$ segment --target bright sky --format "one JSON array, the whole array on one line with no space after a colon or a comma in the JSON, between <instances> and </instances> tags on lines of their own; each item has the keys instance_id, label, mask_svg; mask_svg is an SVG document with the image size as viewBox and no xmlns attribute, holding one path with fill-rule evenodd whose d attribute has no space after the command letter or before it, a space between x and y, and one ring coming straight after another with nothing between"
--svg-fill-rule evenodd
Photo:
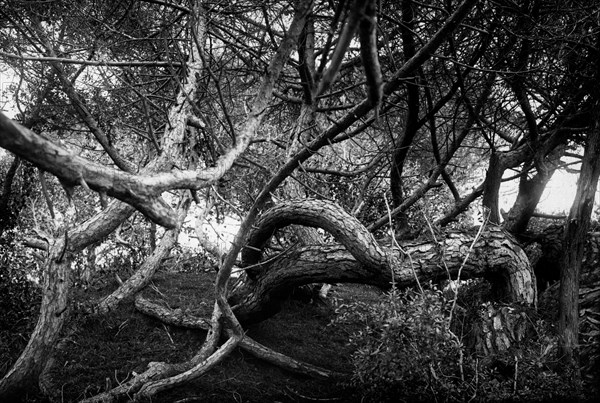
<instances>
[{"instance_id":1,"label":"bright sky","mask_svg":"<svg viewBox=\"0 0 600 403\"><path fill-rule=\"evenodd\" d=\"M577 187L577 183L578 175L562 171L557 171L547 185L538 205L536 211L540 213L551 214L568 214L574 199ZM504 183L501 189L501 196L500 205L506 212L512 206L517 194L517 180L510 183ZM596 207L600 204L600 190L597 190L595 200Z\"/></svg>"},{"instance_id":2,"label":"bright sky","mask_svg":"<svg viewBox=\"0 0 600 403\"><path fill-rule=\"evenodd\" d=\"M567 213L570 209L575 196L577 185L577 175L568 173L563 171L559 171L554 174L550 182L547 186L538 206L538 211L545 213L558 213L562 212Z\"/></svg>"},{"instance_id":3,"label":"bright sky","mask_svg":"<svg viewBox=\"0 0 600 403\"><path fill-rule=\"evenodd\" d=\"M10 118L14 118L15 112L15 107L11 97L8 96L8 92L9 86L13 84L14 79L14 75L11 70L9 70L0 63L0 111ZM6 153L5 149L0 148L0 158L4 157Z\"/></svg>"}]
</instances>

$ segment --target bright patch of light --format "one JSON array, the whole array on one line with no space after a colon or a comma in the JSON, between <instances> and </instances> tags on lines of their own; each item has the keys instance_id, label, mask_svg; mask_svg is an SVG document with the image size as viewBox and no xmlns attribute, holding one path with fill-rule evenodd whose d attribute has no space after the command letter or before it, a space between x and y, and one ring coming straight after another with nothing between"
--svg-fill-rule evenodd
<instances>
[{"instance_id":1,"label":"bright patch of light","mask_svg":"<svg viewBox=\"0 0 600 403\"><path fill-rule=\"evenodd\" d=\"M4 66L0 65L0 111L8 117L12 119L15 117L17 111L13 96L14 92L14 88L17 84L17 79L13 71L8 68Z\"/></svg>"},{"instance_id":2,"label":"bright patch of light","mask_svg":"<svg viewBox=\"0 0 600 403\"><path fill-rule=\"evenodd\" d=\"M226 252L230 247L233 240L239 229L240 222L234 218L229 216L225 216L218 222L214 214L210 213L205 216L198 228L198 232L194 231L199 217L202 213L203 207L198 206L193 209L184 222L183 229L179 235L178 240L179 244L185 247L196 248L206 245L214 247L221 251ZM199 240L199 236L204 239Z\"/></svg>"},{"instance_id":3,"label":"bright patch of light","mask_svg":"<svg viewBox=\"0 0 600 403\"><path fill-rule=\"evenodd\" d=\"M40 278L37 276L32 275L31 273L27 273L26 276L27 280L37 285L40 285Z\"/></svg>"},{"instance_id":4,"label":"bright patch of light","mask_svg":"<svg viewBox=\"0 0 600 403\"><path fill-rule=\"evenodd\" d=\"M578 174L570 173L562 170L555 172L545 189L536 208L537 213L556 215L567 215L573 203L577 189ZM508 212L513 205L516 199L518 191L518 180L503 183L500 192L500 209ZM600 205L600 189L596 191L595 202L595 206ZM598 214L594 211L593 219Z\"/></svg>"},{"instance_id":5,"label":"bright patch of light","mask_svg":"<svg viewBox=\"0 0 600 403\"><path fill-rule=\"evenodd\" d=\"M574 199L577 188L577 181L578 175L562 171L558 171L552 177L540 199L537 209L537 212L553 214L567 214L570 209Z\"/></svg>"}]
</instances>

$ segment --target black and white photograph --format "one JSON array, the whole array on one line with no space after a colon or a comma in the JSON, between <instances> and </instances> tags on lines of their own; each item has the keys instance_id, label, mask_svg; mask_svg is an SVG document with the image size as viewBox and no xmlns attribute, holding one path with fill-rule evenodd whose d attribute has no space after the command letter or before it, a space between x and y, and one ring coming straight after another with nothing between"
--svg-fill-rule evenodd
<instances>
[{"instance_id":1,"label":"black and white photograph","mask_svg":"<svg viewBox=\"0 0 600 403\"><path fill-rule=\"evenodd\" d=\"M136 402L175 403L600 402L600 0L0 0L0 403Z\"/></svg>"}]
</instances>

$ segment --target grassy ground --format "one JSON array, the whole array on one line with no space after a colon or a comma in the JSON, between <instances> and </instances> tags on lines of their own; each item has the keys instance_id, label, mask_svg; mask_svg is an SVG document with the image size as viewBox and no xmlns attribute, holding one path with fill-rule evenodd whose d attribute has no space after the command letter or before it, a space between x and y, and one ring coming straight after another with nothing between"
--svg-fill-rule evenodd
<instances>
[{"instance_id":1,"label":"grassy ground","mask_svg":"<svg viewBox=\"0 0 600 403\"><path fill-rule=\"evenodd\" d=\"M201 332L170 327L136 312L130 300L110 315L92 318L86 317L74 318L68 329L69 335L58 354L53 378L64 402L77 401L107 390L127 380L132 371L143 372L150 361L178 362L190 358L201 346L205 335ZM212 402L276 402L343 401L360 400L349 388L338 382L299 376L265 363L237 349L231 356L210 372L182 388L157 396L157 402L193 401ZM256 340L291 357L337 371L350 372L350 351L347 342L353 326L329 324L335 315L331 298L327 303L309 304L293 300L287 301L278 315L247 329L248 334ZM207 273L163 273L158 274L145 293L146 297L164 301L170 308L188 310L209 318L212 306L212 276ZM357 298L370 299L376 298L379 292L369 287L347 285L335 287L330 295L339 301L349 301ZM78 293L77 298L88 298L103 295L116 284L110 284L84 294ZM14 360L20 349L22 343L12 343L12 357L0 357ZM33 390L31 395L24 397L24 401L40 401Z\"/></svg>"}]
</instances>

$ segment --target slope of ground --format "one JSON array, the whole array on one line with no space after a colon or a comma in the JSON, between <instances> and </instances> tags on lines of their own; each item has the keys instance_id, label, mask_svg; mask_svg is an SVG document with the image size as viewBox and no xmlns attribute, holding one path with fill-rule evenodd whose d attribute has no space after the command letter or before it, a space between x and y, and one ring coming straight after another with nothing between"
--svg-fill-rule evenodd
<instances>
[{"instance_id":1,"label":"slope of ground","mask_svg":"<svg viewBox=\"0 0 600 403\"><path fill-rule=\"evenodd\" d=\"M97 317L75 317L70 324L67 335L55 357L55 366L52 372L52 382L63 402L78 401L109 389L127 380L132 372L143 372L150 361L179 362L190 358L201 346L205 336L203 332L167 326L136 311L131 301L127 301L113 313ZM158 396L156 401L250 402L347 401L355 400L351 389L340 382L304 377L287 372L237 350L218 367L186 386ZM334 314L333 302L349 301L359 298L374 299L380 291L364 286L345 285L334 288L328 302L308 303L292 300L285 303L281 312L273 318L252 326L247 330L249 335L269 347L298 359L330 369L349 373L351 369L348 338L353 326L331 324ZM144 292L145 296L162 302L171 308L186 310L209 318L212 306L212 274L187 272L160 272ZM110 284L91 291L77 291L77 298L85 299L102 295L116 285ZM40 401L38 394L33 390L30 396L23 396L23 401L33 402ZM13 350L11 356L2 358L15 359L18 352Z\"/></svg>"}]
</instances>

